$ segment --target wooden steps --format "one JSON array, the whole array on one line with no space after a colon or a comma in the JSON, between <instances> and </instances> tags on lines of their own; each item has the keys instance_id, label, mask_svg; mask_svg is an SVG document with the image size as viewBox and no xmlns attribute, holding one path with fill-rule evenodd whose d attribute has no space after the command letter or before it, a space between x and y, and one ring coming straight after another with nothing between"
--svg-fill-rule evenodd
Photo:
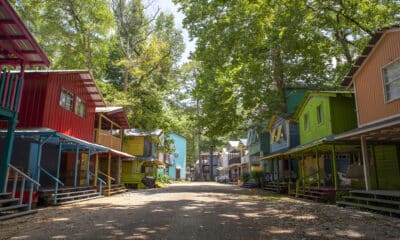
<instances>
[{"instance_id":1,"label":"wooden steps","mask_svg":"<svg viewBox=\"0 0 400 240\"><path fill-rule=\"evenodd\" d=\"M246 182L240 187L247 188L257 188L257 186L258 188L257 183L250 182Z\"/></svg>"},{"instance_id":2,"label":"wooden steps","mask_svg":"<svg viewBox=\"0 0 400 240\"><path fill-rule=\"evenodd\" d=\"M282 182L267 182L263 184L263 190L279 193L288 193L288 183Z\"/></svg>"},{"instance_id":3,"label":"wooden steps","mask_svg":"<svg viewBox=\"0 0 400 240\"><path fill-rule=\"evenodd\" d=\"M108 186L102 186L102 192L105 196L109 196L117 194L124 193L128 191L126 187L122 184L112 184L111 187L110 194L108 194Z\"/></svg>"},{"instance_id":4,"label":"wooden steps","mask_svg":"<svg viewBox=\"0 0 400 240\"><path fill-rule=\"evenodd\" d=\"M28 204L24 204L24 203L20 204L20 198L13 198L11 192L7 192L5 193L0 193L0 220L4 220L16 217L25 215L30 214L36 212L33 210L28 210Z\"/></svg>"},{"instance_id":5,"label":"wooden steps","mask_svg":"<svg viewBox=\"0 0 400 240\"><path fill-rule=\"evenodd\" d=\"M99 192L94 188L90 186L88 187L75 187L59 188L56 197L53 189L44 189L39 191L39 195L40 203L46 205L55 205L71 203L75 202L80 201L88 200L100 197ZM54 202L55 196L56 198L56 202Z\"/></svg>"},{"instance_id":6,"label":"wooden steps","mask_svg":"<svg viewBox=\"0 0 400 240\"><path fill-rule=\"evenodd\" d=\"M351 207L358 208L364 210L368 210L392 216L400 217L400 191L366 191L356 190L354 191L350 191L350 196L344 196L342 201L338 201L337 204L338 206L347 207Z\"/></svg>"},{"instance_id":7,"label":"wooden steps","mask_svg":"<svg viewBox=\"0 0 400 240\"><path fill-rule=\"evenodd\" d=\"M310 188L300 189L298 191L298 196L296 197L306 199L319 202L335 202L336 195L336 191L332 188L323 187L317 188L319 187L308 187ZM294 190L290 192L290 195L295 197L296 195L296 191Z\"/></svg>"}]
</instances>

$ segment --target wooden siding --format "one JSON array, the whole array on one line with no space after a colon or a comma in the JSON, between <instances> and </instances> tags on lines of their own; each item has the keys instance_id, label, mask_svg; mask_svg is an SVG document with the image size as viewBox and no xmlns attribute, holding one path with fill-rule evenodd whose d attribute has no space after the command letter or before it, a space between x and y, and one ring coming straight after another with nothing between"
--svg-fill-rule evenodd
<instances>
[{"instance_id":1,"label":"wooden siding","mask_svg":"<svg viewBox=\"0 0 400 240\"><path fill-rule=\"evenodd\" d=\"M299 120L300 144L304 144L328 135L332 134L331 118L330 114L329 97L319 96L311 96L311 99L307 103L300 115ZM317 111L316 109L320 104L322 109L323 114L323 118L322 123L317 123ZM305 130L304 121L304 117L308 113L309 128Z\"/></svg>"},{"instance_id":2,"label":"wooden siding","mask_svg":"<svg viewBox=\"0 0 400 240\"><path fill-rule=\"evenodd\" d=\"M356 95L359 126L360 126L396 115L400 114L400 99L385 103L382 75L381 74L381 68L396 59L400 57L400 32L389 32L383 37L362 67L360 69L354 79Z\"/></svg>"},{"instance_id":3,"label":"wooden siding","mask_svg":"<svg viewBox=\"0 0 400 240\"><path fill-rule=\"evenodd\" d=\"M371 176L371 186L376 189L396 190L400 189L400 170L398 154L398 148L394 145L382 145L380 146L374 146L374 153L375 161L372 167L370 172Z\"/></svg>"},{"instance_id":4,"label":"wooden siding","mask_svg":"<svg viewBox=\"0 0 400 240\"><path fill-rule=\"evenodd\" d=\"M136 137L126 137L124 140L123 147L123 151L133 155L136 156L143 156L144 154L144 137L142 136L138 136Z\"/></svg>"},{"instance_id":5,"label":"wooden siding","mask_svg":"<svg viewBox=\"0 0 400 240\"><path fill-rule=\"evenodd\" d=\"M354 97L336 96L338 97L330 97L330 113L332 124L332 133L335 134L341 133L345 131L353 129L357 127L356 108L354 100Z\"/></svg>"},{"instance_id":6,"label":"wooden siding","mask_svg":"<svg viewBox=\"0 0 400 240\"><path fill-rule=\"evenodd\" d=\"M25 73L24 95L22 99L20 113L20 122L18 127L45 127L53 129L67 135L89 141L93 141L93 131L95 111L95 106L91 98L80 77L79 73L58 72L42 73L33 72L29 73ZM59 105L61 88L74 94L74 106L76 97L78 97L84 101L86 105L86 115L84 118L75 114L74 109L75 105L72 111L68 111Z\"/></svg>"}]
</instances>

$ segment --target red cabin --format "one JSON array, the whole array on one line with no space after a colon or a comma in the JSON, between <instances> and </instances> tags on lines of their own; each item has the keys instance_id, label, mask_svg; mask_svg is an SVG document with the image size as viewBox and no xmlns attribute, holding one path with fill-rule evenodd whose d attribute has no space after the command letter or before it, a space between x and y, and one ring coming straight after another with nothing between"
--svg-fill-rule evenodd
<instances>
[{"instance_id":1,"label":"red cabin","mask_svg":"<svg viewBox=\"0 0 400 240\"><path fill-rule=\"evenodd\" d=\"M95 118L95 108L105 106L102 96L90 72L86 70L58 70L48 71L25 71L25 83L23 88L24 96L21 101L21 106L19 116L19 123L16 128L33 128L44 127L53 129L61 133L91 142L93 141L93 129Z\"/></svg>"}]
</instances>

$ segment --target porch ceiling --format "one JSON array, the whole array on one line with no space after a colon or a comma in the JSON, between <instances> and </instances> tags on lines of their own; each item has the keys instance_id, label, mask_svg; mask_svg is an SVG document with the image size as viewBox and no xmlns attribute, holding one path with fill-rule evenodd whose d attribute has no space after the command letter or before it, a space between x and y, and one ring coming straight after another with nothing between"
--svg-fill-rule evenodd
<instances>
[{"instance_id":1,"label":"porch ceiling","mask_svg":"<svg viewBox=\"0 0 400 240\"><path fill-rule=\"evenodd\" d=\"M0 63L3 64L17 65L21 64L21 59L26 65L37 66L39 65L44 66L49 66L50 62L47 57L41 49L34 38L24 24L7 0L0 0Z\"/></svg>"}]
</instances>

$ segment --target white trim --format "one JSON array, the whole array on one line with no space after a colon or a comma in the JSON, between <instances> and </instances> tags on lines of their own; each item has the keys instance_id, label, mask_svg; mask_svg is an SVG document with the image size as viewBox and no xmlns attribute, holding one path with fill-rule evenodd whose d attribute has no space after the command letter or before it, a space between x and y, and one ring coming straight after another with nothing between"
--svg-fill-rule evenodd
<instances>
[{"instance_id":1,"label":"white trim","mask_svg":"<svg viewBox=\"0 0 400 240\"><path fill-rule=\"evenodd\" d=\"M360 129L362 127L367 127L367 126L379 123L385 121L395 118L400 117L400 112L399 114L393 115L389 117L383 118L381 118L377 120L370 122L369 122L365 124L359 125Z\"/></svg>"},{"instance_id":2,"label":"white trim","mask_svg":"<svg viewBox=\"0 0 400 240\"><path fill-rule=\"evenodd\" d=\"M400 65L400 57L398 57L390 62L382 66L381 65L380 71L382 84L382 88L384 99L384 103L387 104L395 101L399 99L400 99L400 96L397 96L397 97L390 100L387 100L386 91L386 85L384 76L383 71L384 68L386 68L391 65L395 63L395 62L399 62Z\"/></svg>"},{"instance_id":3,"label":"white trim","mask_svg":"<svg viewBox=\"0 0 400 240\"><path fill-rule=\"evenodd\" d=\"M356 107L356 111L357 123L358 127L360 127L360 120L358 108L357 93L357 87L355 81L353 81L354 89L353 87L354 91L354 95Z\"/></svg>"}]
</instances>

